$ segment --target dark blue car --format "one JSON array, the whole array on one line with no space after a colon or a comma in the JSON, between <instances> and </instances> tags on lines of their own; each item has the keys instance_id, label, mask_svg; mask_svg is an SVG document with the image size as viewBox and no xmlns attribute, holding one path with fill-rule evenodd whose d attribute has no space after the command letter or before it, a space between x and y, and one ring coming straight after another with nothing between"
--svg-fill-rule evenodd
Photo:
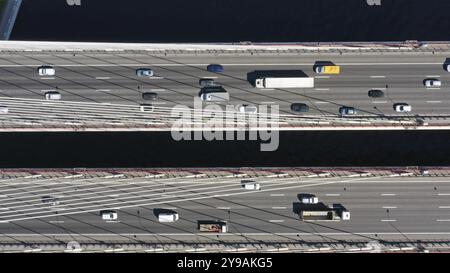
<instances>
[{"instance_id":1,"label":"dark blue car","mask_svg":"<svg viewBox=\"0 0 450 273\"><path fill-rule=\"evenodd\" d=\"M224 72L224 69L222 65L218 64L211 64L207 66L207 71L212 72L218 73L220 72Z\"/></svg>"}]
</instances>

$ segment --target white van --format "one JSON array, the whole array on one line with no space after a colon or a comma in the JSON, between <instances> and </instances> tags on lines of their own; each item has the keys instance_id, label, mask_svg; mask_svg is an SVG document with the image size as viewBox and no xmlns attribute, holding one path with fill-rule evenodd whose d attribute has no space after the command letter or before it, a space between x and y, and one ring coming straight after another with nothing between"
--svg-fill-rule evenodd
<instances>
[{"instance_id":1,"label":"white van","mask_svg":"<svg viewBox=\"0 0 450 273\"><path fill-rule=\"evenodd\" d=\"M61 98L61 94L59 92L55 91L49 91L45 93L45 99L48 100L60 100Z\"/></svg>"},{"instance_id":2,"label":"white van","mask_svg":"<svg viewBox=\"0 0 450 273\"><path fill-rule=\"evenodd\" d=\"M41 76L54 76L55 74L55 69L53 67L49 66L41 66L39 67L38 68L38 74Z\"/></svg>"},{"instance_id":3,"label":"white van","mask_svg":"<svg viewBox=\"0 0 450 273\"><path fill-rule=\"evenodd\" d=\"M158 216L159 223L160 222L174 222L178 220L179 218L179 217L178 213L160 213Z\"/></svg>"},{"instance_id":4,"label":"white van","mask_svg":"<svg viewBox=\"0 0 450 273\"><path fill-rule=\"evenodd\" d=\"M118 218L118 213L116 211L112 210L103 210L105 211L101 211L100 213L103 220L117 220Z\"/></svg>"}]
</instances>

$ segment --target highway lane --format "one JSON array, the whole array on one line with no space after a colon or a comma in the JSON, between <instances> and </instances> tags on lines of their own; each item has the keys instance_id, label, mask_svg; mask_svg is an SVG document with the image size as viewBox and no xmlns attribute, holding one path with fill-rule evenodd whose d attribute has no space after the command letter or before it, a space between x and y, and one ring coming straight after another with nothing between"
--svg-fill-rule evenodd
<instances>
[{"instance_id":1,"label":"highway lane","mask_svg":"<svg viewBox=\"0 0 450 273\"><path fill-rule=\"evenodd\" d=\"M168 107L178 104L193 105L193 98L199 93L198 78L212 76L230 92L232 104L252 103L259 104L279 104L283 112L289 112L289 105L293 102L304 102L310 105L312 114L336 114L340 105L356 106L364 114L394 114L392 104L396 102L407 102L413 106L413 114L448 114L450 94L446 89L446 83L450 78L450 73L443 70L442 66L447 56L427 55L411 55L407 54L384 56L362 55L361 56L322 54L316 56L287 54L273 55L252 55L236 56L200 55L196 57L184 55L163 56L114 52L109 54L78 53L41 54L5 55L0 56L0 94L5 96L41 99L45 90L59 88L64 100L137 104L143 101L140 96L143 91L153 91L158 93L160 97L156 103ZM302 70L310 76L317 76L315 89L306 89L261 90L252 87L247 80L247 73L256 70ZM342 66L342 74L338 76L318 76L312 70L312 66L316 60L330 60ZM56 65L57 73L56 77L39 77L35 70L37 66L46 63ZM134 75L134 69L144 65L154 68L157 77L153 79L139 78ZM428 76L438 76L443 82L443 87L436 90L427 90L421 82ZM205 71L206 63L223 63L226 71L220 75ZM385 89L387 96L382 99L372 99L367 97L367 91L373 88Z\"/></svg>"},{"instance_id":2,"label":"highway lane","mask_svg":"<svg viewBox=\"0 0 450 273\"><path fill-rule=\"evenodd\" d=\"M2 219L11 219L10 223L0 223L0 234L2 238L9 234L26 234L38 237L42 234L66 234L70 233L89 234L108 234L113 237L119 237L123 240L135 240L131 234L148 237L153 240L195 236L201 239L216 239L216 235L198 234L196 227L196 220L220 219L228 221L230 233L219 237L235 240L244 236L260 236L268 240L294 240L300 233L300 239L317 239L316 233L325 241L338 239L346 236L354 240L383 239L384 234L391 239L402 239L409 234L415 238L437 237L446 239L450 221L450 180L446 178L427 177L303 178L285 178L271 179L262 177L257 179L262 185L262 191L246 191L239 186L240 179L169 179L163 180L121 179L114 182L103 179L90 179L79 181L70 178L70 182L59 179L34 181L20 179L13 182L2 181L0 192L0 212ZM351 211L351 220L336 222L301 222L293 211L293 204L298 202L297 193L315 193L324 204L341 203ZM174 223L159 223L154 213L154 208L163 208L175 210L180 214L180 220ZM119 221L102 221L98 213L99 208L122 207L119 211ZM40 196L46 194L60 196L62 207L46 208L40 201ZM37 219L18 220L25 214L37 213ZM95 211L82 212L97 204ZM75 214L67 214L74 207ZM119 234L130 234L125 236Z\"/></svg>"}]
</instances>

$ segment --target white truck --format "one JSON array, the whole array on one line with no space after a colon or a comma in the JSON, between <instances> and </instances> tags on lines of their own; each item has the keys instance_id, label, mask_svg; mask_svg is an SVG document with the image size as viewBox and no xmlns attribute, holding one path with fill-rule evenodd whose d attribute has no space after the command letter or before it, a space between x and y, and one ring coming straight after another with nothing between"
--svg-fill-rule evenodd
<instances>
[{"instance_id":1,"label":"white truck","mask_svg":"<svg viewBox=\"0 0 450 273\"><path fill-rule=\"evenodd\" d=\"M255 87L258 88L313 88L314 86L314 78L312 77L265 77L263 78L257 78L255 81Z\"/></svg>"},{"instance_id":2,"label":"white truck","mask_svg":"<svg viewBox=\"0 0 450 273\"><path fill-rule=\"evenodd\" d=\"M200 232L211 232L226 233L227 231L227 225L226 221L208 221L199 220L198 223L198 228Z\"/></svg>"}]
</instances>

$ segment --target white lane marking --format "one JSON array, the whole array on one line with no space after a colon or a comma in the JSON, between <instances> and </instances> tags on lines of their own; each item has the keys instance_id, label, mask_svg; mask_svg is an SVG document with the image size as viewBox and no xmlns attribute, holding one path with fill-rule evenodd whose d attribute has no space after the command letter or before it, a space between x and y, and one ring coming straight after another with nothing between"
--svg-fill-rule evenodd
<instances>
[{"instance_id":1,"label":"white lane marking","mask_svg":"<svg viewBox=\"0 0 450 273\"><path fill-rule=\"evenodd\" d=\"M336 193L328 193L330 194L326 194L326 196L340 196L340 194Z\"/></svg>"},{"instance_id":2,"label":"white lane marking","mask_svg":"<svg viewBox=\"0 0 450 273\"><path fill-rule=\"evenodd\" d=\"M163 209L174 210L178 209L175 207L163 207Z\"/></svg>"},{"instance_id":3,"label":"white lane marking","mask_svg":"<svg viewBox=\"0 0 450 273\"><path fill-rule=\"evenodd\" d=\"M49 221L49 223L63 223L65 222L61 220L59 221Z\"/></svg>"},{"instance_id":4,"label":"white lane marking","mask_svg":"<svg viewBox=\"0 0 450 273\"><path fill-rule=\"evenodd\" d=\"M120 223L120 221L118 220L108 220L104 222L108 223Z\"/></svg>"},{"instance_id":5,"label":"white lane marking","mask_svg":"<svg viewBox=\"0 0 450 273\"><path fill-rule=\"evenodd\" d=\"M394 206L384 206L381 208L388 209L394 209L398 207Z\"/></svg>"},{"instance_id":6,"label":"white lane marking","mask_svg":"<svg viewBox=\"0 0 450 273\"><path fill-rule=\"evenodd\" d=\"M55 77L41 77L42 80L51 80L55 79Z\"/></svg>"},{"instance_id":7,"label":"white lane marking","mask_svg":"<svg viewBox=\"0 0 450 273\"><path fill-rule=\"evenodd\" d=\"M320 79L327 79L331 77L329 76L315 76L315 78Z\"/></svg>"},{"instance_id":8,"label":"white lane marking","mask_svg":"<svg viewBox=\"0 0 450 273\"><path fill-rule=\"evenodd\" d=\"M155 91L156 93L156 91L160 92L167 91L166 89L150 89L150 91Z\"/></svg>"},{"instance_id":9,"label":"white lane marking","mask_svg":"<svg viewBox=\"0 0 450 273\"><path fill-rule=\"evenodd\" d=\"M396 220L394 219L382 219L381 222L396 222Z\"/></svg>"},{"instance_id":10,"label":"white lane marking","mask_svg":"<svg viewBox=\"0 0 450 273\"><path fill-rule=\"evenodd\" d=\"M321 101L317 101L314 103L319 104L329 104L329 102Z\"/></svg>"},{"instance_id":11,"label":"white lane marking","mask_svg":"<svg viewBox=\"0 0 450 273\"><path fill-rule=\"evenodd\" d=\"M438 219L435 221L440 222L450 222L450 219Z\"/></svg>"},{"instance_id":12,"label":"white lane marking","mask_svg":"<svg viewBox=\"0 0 450 273\"><path fill-rule=\"evenodd\" d=\"M439 90L442 88L436 88L438 87L434 88L432 88L430 87L425 89L430 90Z\"/></svg>"},{"instance_id":13,"label":"white lane marking","mask_svg":"<svg viewBox=\"0 0 450 273\"><path fill-rule=\"evenodd\" d=\"M441 196L450 196L450 193L439 193L436 195Z\"/></svg>"},{"instance_id":14,"label":"white lane marking","mask_svg":"<svg viewBox=\"0 0 450 273\"><path fill-rule=\"evenodd\" d=\"M396 194L392 193L382 193L381 196L396 196Z\"/></svg>"},{"instance_id":15,"label":"white lane marking","mask_svg":"<svg viewBox=\"0 0 450 273\"><path fill-rule=\"evenodd\" d=\"M270 194L270 196L286 196L283 194Z\"/></svg>"},{"instance_id":16,"label":"white lane marking","mask_svg":"<svg viewBox=\"0 0 450 273\"><path fill-rule=\"evenodd\" d=\"M205 79L216 79L219 77L215 76L203 76L200 78Z\"/></svg>"},{"instance_id":17,"label":"white lane marking","mask_svg":"<svg viewBox=\"0 0 450 273\"><path fill-rule=\"evenodd\" d=\"M152 76L154 77L150 77L147 79L164 79L164 77L160 77Z\"/></svg>"},{"instance_id":18,"label":"white lane marking","mask_svg":"<svg viewBox=\"0 0 450 273\"><path fill-rule=\"evenodd\" d=\"M315 88L315 90L320 91L328 91L331 89L329 88Z\"/></svg>"},{"instance_id":19,"label":"white lane marking","mask_svg":"<svg viewBox=\"0 0 450 273\"><path fill-rule=\"evenodd\" d=\"M431 104L432 103L441 103L441 101L426 101L426 102Z\"/></svg>"},{"instance_id":20,"label":"white lane marking","mask_svg":"<svg viewBox=\"0 0 450 273\"><path fill-rule=\"evenodd\" d=\"M159 105L163 105L167 103L165 102L154 102L150 104Z\"/></svg>"},{"instance_id":21,"label":"white lane marking","mask_svg":"<svg viewBox=\"0 0 450 273\"><path fill-rule=\"evenodd\" d=\"M446 209L450 208L450 206L439 206L440 209Z\"/></svg>"},{"instance_id":22,"label":"white lane marking","mask_svg":"<svg viewBox=\"0 0 450 273\"><path fill-rule=\"evenodd\" d=\"M112 90L108 89L99 89L95 91L99 92L109 92Z\"/></svg>"},{"instance_id":23,"label":"white lane marking","mask_svg":"<svg viewBox=\"0 0 450 273\"><path fill-rule=\"evenodd\" d=\"M119 197L119 194L114 194L112 195L106 195L109 197Z\"/></svg>"},{"instance_id":24,"label":"white lane marking","mask_svg":"<svg viewBox=\"0 0 450 273\"><path fill-rule=\"evenodd\" d=\"M265 91L272 91L276 89L268 88L263 88L260 90Z\"/></svg>"},{"instance_id":25,"label":"white lane marking","mask_svg":"<svg viewBox=\"0 0 450 273\"><path fill-rule=\"evenodd\" d=\"M285 221L283 220L269 220L269 222L276 223L280 223Z\"/></svg>"},{"instance_id":26,"label":"white lane marking","mask_svg":"<svg viewBox=\"0 0 450 273\"><path fill-rule=\"evenodd\" d=\"M216 209L227 210L232 209L229 207L216 207Z\"/></svg>"},{"instance_id":27,"label":"white lane marking","mask_svg":"<svg viewBox=\"0 0 450 273\"><path fill-rule=\"evenodd\" d=\"M101 80L111 79L109 78L111 77L96 77L96 79Z\"/></svg>"},{"instance_id":28,"label":"white lane marking","mask_svg":"<svg viewBox=\"0 0 450 273\"><path fill-rule=\"evenodd\" d=\"M370 76L370 78L386 78L386 76L376 75L374 76Z\"/></svg>"},{"instance_id":29,"label":"white lane marking","mask_svg":"<svg viewBox=\"0 0 450 273\"><path fill-rule=\"evenodd\" d=\"M440 75L427 75L426 78L440 78Z\"/></svg>"},{"instance_id":30,"label":"white lane marking","mask_svg":"<svg viewBox=\"0 0 450 273\"><path fill-rule=\"evenodd\" d=\"M383 104L388 102L386 101L372 101L372 103L377 104Z\"/></svg>"},{"instance_id":31,"label":"white lane marking","mask_svg":"<svg viewBox=\"0 0 450 273\"><path fill-rule=\"evenodd\" d=\"M272 207L272 209L287 209L287 207Z\"/></svg>"},{"instance_id":32,"label":"white lane marking","mask_svg":"<svg viewBox=\"0 0 450 273\"><path fill-rule=\"evenodd\" d=\"M66 179L73 178L83 177L83 174L80 174L76 175L71 175L63 177Z\"/></svg>"},{"instance_id":33,"label":"white lane marking","mask_svg":"<svg viewBox=\"0 0 450 273\"><path fill-rule=\"evenodd\" d=\"M267 102L261 102L261 104L273 104L276 102L272 102L271 101Z\"/></svg>"}]
</instances>

